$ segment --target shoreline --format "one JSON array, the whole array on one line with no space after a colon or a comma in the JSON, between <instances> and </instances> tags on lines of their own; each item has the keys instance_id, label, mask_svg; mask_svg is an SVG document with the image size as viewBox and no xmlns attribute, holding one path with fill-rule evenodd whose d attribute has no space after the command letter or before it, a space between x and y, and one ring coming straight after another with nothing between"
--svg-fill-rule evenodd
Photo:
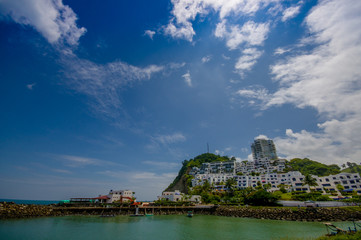
<instances>
[{"instance_id":1,"label":"shoreline","mask_svg":"<svg viewBox=\"0 0 361 240\"><path fill-rule=\"evenodd\" d=\"M361 207L334 207L328 208L324 207L320 208L276 207L263 207L241 206L237 207L231 206L190 206L186 207L162 206L148 206L146 207L139 207L139 214L168 215L186 215L188 211L192 211L196 215L209 215L233 217L263 219L293 221L307 221L311 222L336 221L344 221L361 220ZM30 205L7 203L0 203L0 219L19 219L40 217L67 216L75 215L86 216L93 215L97 216L106 215L131 215L135 213L135 207L64 207L48 205Z\"/></svg>"}]
</instances>

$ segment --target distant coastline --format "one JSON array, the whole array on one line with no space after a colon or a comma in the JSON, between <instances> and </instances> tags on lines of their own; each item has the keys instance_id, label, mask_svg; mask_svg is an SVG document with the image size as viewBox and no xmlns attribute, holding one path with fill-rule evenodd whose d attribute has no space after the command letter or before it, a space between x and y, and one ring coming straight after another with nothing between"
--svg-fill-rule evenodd
<instances>
[{"instance_id":1,"label":"distant coastline","mask_svg":"<svg viewBox=\"0 0 361 240\"><path fill-rule=\"evenodd\" d=\"M14 202L16 204L21 204L32 205L30 204L37 205L45 205L56 204L60 202L60 200L32 200L14 199L0 199L0 202L5 202L9 203L10 202Z\"/></svg>"}]
</instances>

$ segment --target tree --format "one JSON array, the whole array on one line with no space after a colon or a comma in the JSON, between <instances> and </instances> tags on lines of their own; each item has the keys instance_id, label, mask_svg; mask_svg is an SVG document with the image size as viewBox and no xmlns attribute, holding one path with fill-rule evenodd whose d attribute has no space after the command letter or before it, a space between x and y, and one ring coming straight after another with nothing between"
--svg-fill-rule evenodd
<instances>
[{"instance_id":1,"label":"tree","mask_svg":"<svg viewBox=\"0 0 361 240\"><path fill-rule=\"evenodd\" d=\"M203 184L202 189L204 192L208 192L210 190L211 186L208 180L206 179Z\"/></svg>"},{"instance_id":2,"label":"tree","mask_svg":"<svg viewBox=\"0 0 361 240\"><path fill-rule=\"evenodd\" d=\"M233 193L234 189L235 185L236 187L237 182L235 178L231 178L227 179L225 186L226 187L228 192L231 193Z\"/></svg>"},{"instance_id":3,"label":"tree","mask_svg":"<svg viewBox=\"0 0 361 240\"><path fill-rule=\"evenodd\" d=\"M245 199L245 203L248 204L258 206L269 206L276 205L278 198L277 196L262 189L252 193Z\"/></svg>"},{"instance_id":4,"label":"tree","mask_svg":"<svg viewBox=\"0 0 361 240\"><path fill-rule=\"evenodd\" d=\"M263 185L263 189L267 191L270 189L271 189L272 185L269 183Z\"/></svg>"},{"instance_id":5,"label":"tree","mask_svg":"<svg viewBox=\"0 0 361 240\"><path fill-rule=\"evenodd\" d=\"M312 175L307 174L304 179L304 181L302 185L305 186L303 185L308 185L310 188L311 190L311 187L318 186L317 181L316 179L311 176Z\"/></svg>"},{"instance_id":6,"label":"tree","mask_svg":"<svg viewBox=\"0 0 361 240\"><path fill-rule=\"evenodd\" d=\"M339 183L336 187L340 193L344 190L344 187L340 184Z\"/></svg>"}]
</instances>

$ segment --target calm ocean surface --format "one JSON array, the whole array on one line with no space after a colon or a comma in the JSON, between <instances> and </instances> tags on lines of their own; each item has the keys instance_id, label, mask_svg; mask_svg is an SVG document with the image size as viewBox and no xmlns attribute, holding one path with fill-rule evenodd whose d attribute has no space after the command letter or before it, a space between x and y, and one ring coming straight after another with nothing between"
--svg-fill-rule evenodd
<instances>
[{"instance_id":1,"label":"calm ocean surface","mask_svg":"<svg viewBox=\"0 0 361 240\"><path fill-rule=\"evenodd\" d=\"M267 220L197 215L192 218L180 215L174 216L157 216L137 217L121 216L105 218L94 216L45 217L39 218L15 220L0 220L0 239L12 240L15 239L34 239L38 240L45 239L65 239L69 240L74 239L113 239L123 239L132 240L136 239L175 240L186 240L190 239L205 240L266 239L311 239L326 234L326 229L322 223ZM351 226L350 223L342 222L335 225L342 227Z\"/></svg>"}]
</instances>

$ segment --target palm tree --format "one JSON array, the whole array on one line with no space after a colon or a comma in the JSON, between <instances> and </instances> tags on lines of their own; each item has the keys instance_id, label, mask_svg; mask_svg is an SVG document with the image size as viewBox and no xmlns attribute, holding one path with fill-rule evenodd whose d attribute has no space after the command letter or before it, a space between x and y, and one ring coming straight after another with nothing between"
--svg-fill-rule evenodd
<instances>
[{"instance_id":1,"label":"palm tree","mask_svg":"<svg viewBox=\"0 0 361 240\"><path fill-rule=\"evenodd\" d=\"M303 181L303 185L302 183L303 187L304 185L308 185L310 188L311 191L311 187L314 186L318 186L317 180L311 176L312 175L307 174L304 179Z\"/></svg>"},{"instance_id":2,"label":"palm tree","mask_svg":"<svg viewBox=\"0 0 361 240\"><path fill-rule=\"evenodd\" d=\"M238 182L234 179L236 178L231 178L227 179L225 186L227 188L229 192L233 192L234 188L234 187L237 183Z\"/></svg>"}]
</instances>

